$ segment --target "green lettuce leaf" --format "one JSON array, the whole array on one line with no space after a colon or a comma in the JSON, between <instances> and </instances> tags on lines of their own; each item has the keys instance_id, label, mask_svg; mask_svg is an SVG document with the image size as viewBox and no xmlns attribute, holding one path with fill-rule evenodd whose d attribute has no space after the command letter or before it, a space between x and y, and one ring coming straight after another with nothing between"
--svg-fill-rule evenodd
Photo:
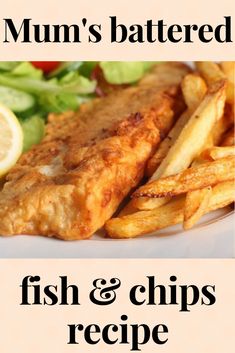
<instances>
[{"instance_id":1,"label":"green lettuce leaf","mask_svg":"<svg viewBox=\"0 0 235 353\"><path fill-rule=\"evenodd\" d=\"M71 110L76 111L80 104L77 94L65 93L55 94L51 93L49 94L42 94L39 99L39 105L44 113L51 113L49 112L60 113L69 110Z\"/></svg>"},{"instance_id":2,"label":"green lettuce leaf","mask_svg":"<svg viewBox=\"0 0 235 353\"><path fill-rule=\"evenodd\" d=\"M101 69L102 68L105 78L109 83L114 84L122 84L133 83L137 81L142 78L147 71L156 63L152 62L113 62L104 61L100 62L100 64Z\"/></svg>"},{"instance_id":3,"label":"green lettuce leaf","mask_svg":"<svg viewBox=\"0 0 235 353\"><path fill-rule=\"evenodd\" d=\"M6 61L8 62L4 61L0 61L0 71L10 71L14 69L19 63L14 61L8 61L10 62Z\"/></svg>"},{"instance_id":4,"label":"green lettuce leaf","mask_svg":"<svg viewBox=\"0 0 235 353\"><path fill-rule=\"evenodd\" d=\"M63 91L68 93L85 94L89 94L94 92L96 85L96 81L92 81L86 77L82 76L77 72L70 72L64 76L59 80L59 84Z\"/></svg>"},{"instance_id":5,"label":"green lettuce leaf","mask_svg":"<svg viewBox=\"0 0 235 353\"><path fill-rule=\"evenodd\" d=\"M20 62L16 67L15 66L11 72L12 75L20 76L24 76L37 79L41 79L43 78L43 74L42 70L36 68L29 62Z\"/></svg>"},{"instance_id":6,"label":"green lettuce leaf","mask_svg":"<svg viewBox=\"0 0 235 353\"><path fill-rule=\"evenodd\" d=\"M44 136L44 131L45 123L43 119L42 119L40 115L34 115L28 119L20 120L23 132L23 152L25 152L29 150L32 146L32 145L40 143L42 139Z\"/></svg>"}]
</instances>

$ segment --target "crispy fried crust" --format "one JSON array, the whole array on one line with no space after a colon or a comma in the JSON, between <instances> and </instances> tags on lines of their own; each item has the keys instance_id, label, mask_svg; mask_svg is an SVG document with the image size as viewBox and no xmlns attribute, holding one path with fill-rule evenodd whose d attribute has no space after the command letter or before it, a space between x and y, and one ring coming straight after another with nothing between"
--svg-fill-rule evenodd
<instances>
[{"instance_id":1,"label":"crispy fried crust","mask_svg":"<svg viewBox=\"0 0 235 353\"><path fill-rule=\"evenodd\" d=\"M110 218L122 200L140 181L147 161L154 151L161 138L166 135L173 123L173 112L182 110L182 102L178 90L181 79L189 70L184 65L175 63L158 65L138 86L125 89L104 98L95 101L84 106L79 113L69 113L59 116L50 116L46 135L42 143L23 155L15 167L7 177L8 181L0 194L0 234L4 235L23 234L39 234L47 236L54 236L67 240L88 238Z\"/></svg>"}]
</instances>

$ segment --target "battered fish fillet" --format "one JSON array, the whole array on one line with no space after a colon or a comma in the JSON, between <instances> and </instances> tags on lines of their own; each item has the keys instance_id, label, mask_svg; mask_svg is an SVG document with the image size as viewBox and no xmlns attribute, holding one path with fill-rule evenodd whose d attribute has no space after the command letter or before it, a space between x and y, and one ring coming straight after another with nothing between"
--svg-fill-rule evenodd
<instances>
[{"instance_id":1,"label":"battered fish fillet","mask_svg":"<svg viewBox=\"0 0 235 353\"><path fill-rule=\"evenodd\" d=\"M108 96L84 105L79 113L69 113L59 116L50 116L45 138L41 143L22 156L17 164L7 176L7 182L0 194L0 235L23 234L53 236L66 240L83 239L88 238L110 218L126 195L138 184L143 176L146 163L156 148L160 140L169 130L174 120L174 115L182 109L182 99L178 89L182 78L190 71L187 67L179 63L158 64L137 86L124 89Z\"/></svg>"}]
</instances>

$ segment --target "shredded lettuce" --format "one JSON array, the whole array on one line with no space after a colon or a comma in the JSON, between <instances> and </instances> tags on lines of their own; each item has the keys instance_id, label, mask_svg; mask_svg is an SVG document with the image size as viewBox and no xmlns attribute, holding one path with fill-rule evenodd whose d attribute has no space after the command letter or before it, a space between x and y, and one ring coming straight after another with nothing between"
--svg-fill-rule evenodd
<instances>
[{"instance_id":1,"label":"shredded lettuce","mask_svg":"<svg viewBox=\"0 0 235 353\"><path fill-rule=\"evenodd\" d=\"M102 61L104 62L100 62L100 67L102 68L105 78L109 83L114 84L124 84L133 83L137 81L143 77L144 75L154 64L153 62L116 62Z\"/></svg>"}]
</instances>

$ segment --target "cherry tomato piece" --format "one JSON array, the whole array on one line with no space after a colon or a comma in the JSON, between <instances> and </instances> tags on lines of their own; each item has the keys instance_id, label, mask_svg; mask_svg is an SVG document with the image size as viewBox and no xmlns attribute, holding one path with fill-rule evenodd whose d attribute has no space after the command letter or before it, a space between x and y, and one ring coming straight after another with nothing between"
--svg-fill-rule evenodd
<instances>
[{"instance_id":1,"label":"cherry tomato piece","mask_svg":"<svg viewBox=\"0 0 235 353\"><path fill-rule=\"evenodd\" d=\"M60 62L52 61L34 61L32 62L31 62L33 66L37 68L42 70L43 72L47 74L55 69L59 66Z\"/></svg>"}]
</instances>

